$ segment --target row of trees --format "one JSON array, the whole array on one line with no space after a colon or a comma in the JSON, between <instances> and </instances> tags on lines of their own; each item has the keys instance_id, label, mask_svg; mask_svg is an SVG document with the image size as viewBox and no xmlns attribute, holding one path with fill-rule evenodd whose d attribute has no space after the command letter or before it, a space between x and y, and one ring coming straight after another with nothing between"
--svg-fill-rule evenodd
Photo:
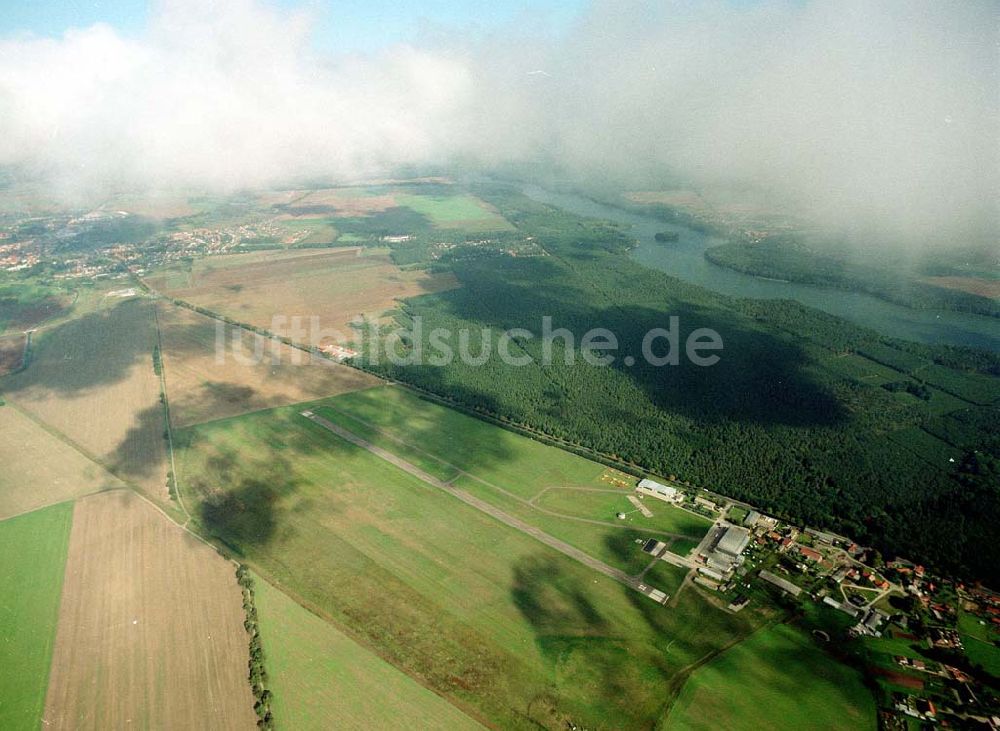
<instances>
[{"instance_id":1,"label":"row of trees","mask_svg":"<svg viewBox=\"0 0 1000 731\"><path fill-rule=\"evenodd\" d=\"M274 729L274 722L272 711L272 693L268 686L268 677L264 665L265 657L259 632L257 612L255 603L253 578L246 566L239 564L236 570L237 579L243 594L243 607L246 615L244 626L249 636L249 670L248 677L255 700L254 708L258 718L257 727L263 729Z\"/></svg>"}]
</instances>

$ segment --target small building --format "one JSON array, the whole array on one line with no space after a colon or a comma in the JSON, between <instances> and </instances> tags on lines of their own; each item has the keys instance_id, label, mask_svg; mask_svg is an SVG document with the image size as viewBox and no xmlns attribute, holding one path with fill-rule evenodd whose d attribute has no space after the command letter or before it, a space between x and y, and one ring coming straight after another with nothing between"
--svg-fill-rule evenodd
<instances>
[{"instance_id":1,"label":"small building","mask_svg":"<svg viewBox=\"0 0 1000 731\"><path fill-rule=\"evenodd\" d=\"M724 575L716 571L711 568L704 567L700 567L698 570L699 573L712 579L719 582L723 582L725 579Z\"/></svg>"},{"instance_id":2,"label":"small building","mask_svg":"<svg viewBox=\"0 0 1000 731\"><path fill-rule=\"evenodd\" d=\"M752 528L756 526L761 517L760 513L754 510L750 510L746 516L743 521L743 525L749 528Z\"/></svg>"},{"instance_id":3,"label":"small building","mask_svg":"<svg viewBox=\"0 0 1000 731\"><path fill-rule=\"evenodd\" d=\"M647 540L642 549L645 552L658 557L666 547L665 543L652 538Z\"/></svg>"},{"instance_id":4,"label":"small building","mask_svg":"<svg viewBox=\"0 0 1000 731\"><path fill-rule=\"evenodd\" d=\"M807 534L820 541L831 545L839 538L836 535L810 528L806 528L805 531Z\"/></svg>"},{"instance_id":5,"label":"small building","mask_svg":"<svg viewBox=\"0 0 1000 731\"><path fill-rule=\"evenodd\" d=\"M737 612L743 609L749 604L750 600L749 596L740 595L727 606L730 611Z\"/></svg>"},{"instance_id":6,"label":"small building","mask_svg":"<svg viewBox=\"0 0 1000 731\"><path fill-rule=\"evenodd\" d=\"M799 553L805 558L811 561L820 562L823 558L823 554L811 548L804 546L798 546Z\"/></svg>"},{"instance_id":7,"label":"small building","mask_svg":"<svg viewBox=\"0 0 1000 731\"><path fill-rule=\"evenodd\" d=\"M708 509L714 511L718 509L715 503L703 497L695 497L695 503L700 506Z\"/></svg>"}]
</instances>

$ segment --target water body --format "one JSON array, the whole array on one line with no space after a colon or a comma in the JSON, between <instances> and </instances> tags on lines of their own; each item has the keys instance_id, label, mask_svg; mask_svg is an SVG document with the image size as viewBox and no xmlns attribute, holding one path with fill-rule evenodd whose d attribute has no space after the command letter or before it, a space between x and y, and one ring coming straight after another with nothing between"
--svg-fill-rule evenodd
<instances>
[{"instance_id":1,"label":"water body","mask_svg":"<svg viewBox=\"0 0 1000 731\"><path fill-rule=\"evenodd\" d=\"M704 258L706 248L724 243L722 239L679 225L669 224L652 217L601 204L576 194L552 192L535 185L526 185L522 191L530 198L562 209L577 215L607 219L628 227L639 244L630 254L636 262L729 296L763 299L791 299L890 336L926 343L960 345L1000 351L1000 319L946 310L914 310L862 293L839 289L756 277L713 264ZM663 231L675 232L679 235L676 242L663 243L655 241L654 234Z\"/></svg>"}]
</instances>

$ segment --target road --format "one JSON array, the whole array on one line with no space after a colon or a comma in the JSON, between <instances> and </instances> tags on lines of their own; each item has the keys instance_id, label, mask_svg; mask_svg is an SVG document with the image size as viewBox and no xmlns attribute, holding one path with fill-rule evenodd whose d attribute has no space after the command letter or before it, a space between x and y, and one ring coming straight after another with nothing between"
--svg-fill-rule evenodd
<instances>
[{"instance_id":1,"label":"road","mask_svg":"<svg viewBox=\"0 0 1000 731\"><path fill-rule=\"evenodd\" d=\"M649 588L639 580L611 566L556 538L485 501L465 491L440 480L422 470L416 466L310 411L304 411L302 415L345 440L368 451L428 484L447 493L510 527L514 528L572 559L628 587L646 594Z\"/></svg>"}]
</instances>

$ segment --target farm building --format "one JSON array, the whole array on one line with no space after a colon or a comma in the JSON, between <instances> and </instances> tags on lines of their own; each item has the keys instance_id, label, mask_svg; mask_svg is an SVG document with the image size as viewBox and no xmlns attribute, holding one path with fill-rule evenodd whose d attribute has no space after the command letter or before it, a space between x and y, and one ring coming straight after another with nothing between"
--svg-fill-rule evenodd
<instances>
[{"instance_id":1,"label":"farm building","mask_svg":"<svg viewBox=\"0 0 1000 731\"><path fill-rule=\"evenodd\" d=\"M740 555L749 542L750 534L748 530L744 528L735 526L730 526L719 540L716 546L715 550L734 558Z\"/></svg>"},{"instance_id":2,"label":"farm building","mask_svg":"<svg viewBox=\"0 0 1000 731\"><path fill-rule=\"evenodd\" d=\"M713 502L703 497L695 497L695 503L700 506L708 509L714 511L718 510L717 505Z\"/></svg>"},{"instance_id":3,"label":"farm building","mask_svg":"<svg viewBox=\"0 0 1000 731\"><path fill-rule=\"evenodd\" d=\"M801 592L801 588L790 582L768 571L765 570L760 572L760 578L794 596L798 596Z\"/></svg>"},{"instance_id":4,"label":"farm building","mask_svg":"<svg viewBox=\"0 0 1000 731\"><path fill-rule=\"evenodd\" d=\"M746 516L743 521L743 525L749 528L754 528L761 517L761 514L754 510L750 510Z\"/></svg>"},{"instance_id":5,"label":"farm building","mask_svg":"<svg viewBox=\"0 0 1000 731\"><path fill-rule=\"evenodd\" d=\"M649 479L643 479L638 483L636 491L653 496L662 500L673 502L677 500L680 495L679 491L672 487L664 485Z\"/></svg>"},{"instance_id":6,"label":"farm building","mask_svg":"<svg viewBox=\"0 0 1000 731\"><path fill-rule=\"evenodd\" d=\"M724 575L710 568L702 567L698 569L699 573L700 573L712 579L721 583L725 580Z\"/></svg>"}]
</instances>

